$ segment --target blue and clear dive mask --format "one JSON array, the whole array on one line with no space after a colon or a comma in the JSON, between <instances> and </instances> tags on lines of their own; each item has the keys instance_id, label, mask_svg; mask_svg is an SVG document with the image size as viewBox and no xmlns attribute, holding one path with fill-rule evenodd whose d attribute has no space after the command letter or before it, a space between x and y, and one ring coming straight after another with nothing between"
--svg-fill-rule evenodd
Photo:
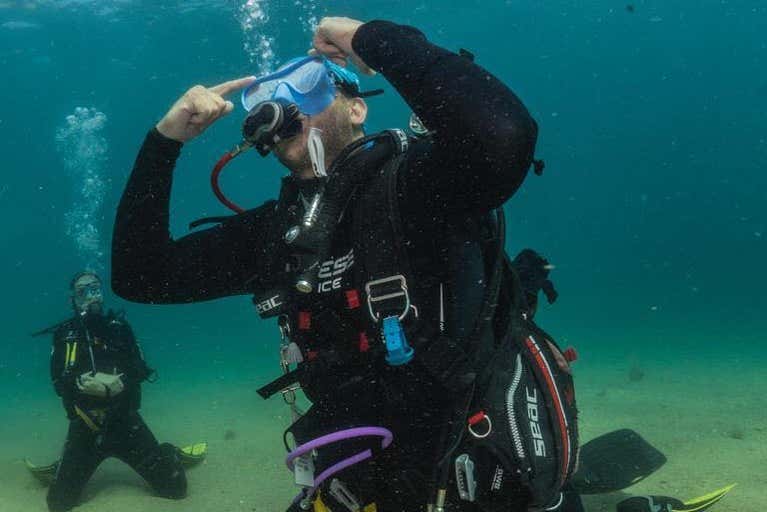
<instances>
[{"instance_id":1,"label":"blue and clear dive mask","mask_svg":"<svg viewBox=\"0 0 767 512\"><path fill-rule=\"evenodd\" d=\"M290 60L276 71L257 79L242 92L241 101L248 115L243 124L242 131L243 141L221 157L211 172L211 185L216 196L224 205L239 214L246 211L228 199L221 190L218 180L223 168L234 158L251 147L255 147L262 156L267 156L279 142L295 137L304 129L303 116L313 116L321 113L333 103L339 91L350 97L367 97L384 93L381 89L362 92L359 88L359 79L356 74L324 57L316 56L306 56ZM324 177L324 152L319 129L312 127L307 141L315 175Z\"/></svg>"},{"instance_id":2,"label":"blue and clear dive mask","mask_svg":"<svg viewBox=\"0 0 767 512\"><path fill-rule=\"evenodd\" d=\"M383 93L382 89L362 93L359 88L359 79L356 74L336 64L324 57L307 56L293 59L282 66L276 71L258 79L242 92L242 106L249 112L259 103L279 100L295 104L301 113L308 116L317 115L326 109L335 99L338 89L353 97L365 97Z\"/></svg>"},{"instance_id":3,"label":"blue and clear dive mask","mask_svg":"<svg viewBox=\"0 0 767 512\"><path fill-rule=\"evenodd\" d=\"M249 113L243 124L243 139L257 149L262 156L267 155L277 143L295 136L303 131L301 116L313 116L322 112L332 104L340 90L346 95L354 97L363 97L378 94L384 91L361 92L357 75L324 57L307 56L293 59L282 66L276 71L258 79L242 92L242 105Z\"/></svg>"}]
</instances>

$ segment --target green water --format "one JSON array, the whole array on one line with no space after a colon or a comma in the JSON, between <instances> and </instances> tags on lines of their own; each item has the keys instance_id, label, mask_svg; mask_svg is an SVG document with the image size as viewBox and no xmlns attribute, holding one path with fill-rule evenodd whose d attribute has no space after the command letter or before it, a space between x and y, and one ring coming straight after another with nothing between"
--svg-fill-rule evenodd
<instances>
[{"instance_id":1,"label":"green water","mask_svg":"<svg viewBox=\"0 0 767 512\"><path fill-rule=\"evenodd\" d=\"M33 0L0 2L0 99L0 146L4 160L0 188L2 306L0 312L5 349L0 360L0 459L12 472L24 471L14 463L32 449L39 458L54 457L63 439L64 419L47 379L49 340L29 338L28 333L67 317L67 279L85 265L109 274L109 243L116 204L144 135L185 88L260 72L308 49L312 23L324 15L345 15L365 20L382 18L419 27L431 40L451 49L466 48L521 96L541 126L537 155L548 163L543 177L531 176L507 205L510 252L533 246L557 265L552 277L561 294L558 303L541 311L540 323L566 345L576 345L581 355L578 377L586 433L642 424L666 450L680 447L679 440L714 439L715 458L749 461L766 439L764 410L767 259L767 52L767 7L756 1L660 1L618 2L430 0L408 2L295 0L178 2ZM249 443L231 451L232 456L275 447L282 424L276 418L270 435L247 436L251 416L269 422L280 404L262 405L251 390L277 374L276 326L257 319L247 296L196 305L152 307L127 303L109 294L110 306L124 308L162 381L146 390L152 425L160 432L179 433L168 426L203 424L192 434L219 439L229 423L212 404L227 389L240 398L232 422ZM184 235L190 220L226 213L209 191L208 172L219 156L237 141L243 111L237 111L184 149L175 177L171 210L174 236ZM236 203L254 206L276 195L282 168L253 154L234 162L223 181ZM687 497L730 482L726 467L695 470L699 454L691 449L668 454L692 482L675 490ZM378 77L364 83L369 88L384 86L388 94L370 100L369 130L405 125L409 111L390 86ZM0 510L44 510L44 494L23 477L0 484ZM269 495L270 487L243 470L237 474L247 486L227 510L251 510L254 496ZM728 471L754 475L750 493L767 480L735 463ZM112 494L95 493L94 499L121 504L118 484ZM640 367L646 378L630 384L630 368ZM272 494L275 504L283 500L287 482ZM726 433L742 428L744 439L734 440ZM759 510L744 499L737 510ZM187 423L177 415L193 409Z\"/></svg>"}]
</instances>

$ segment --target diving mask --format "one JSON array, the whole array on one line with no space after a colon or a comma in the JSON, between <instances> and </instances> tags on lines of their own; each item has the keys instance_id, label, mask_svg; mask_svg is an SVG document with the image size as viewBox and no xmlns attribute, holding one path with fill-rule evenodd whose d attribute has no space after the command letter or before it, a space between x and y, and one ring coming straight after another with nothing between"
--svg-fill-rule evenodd
<instances>
[{"instance_id":1,"label":"diving mask","mask_svg":"<svg viewBox=\"0 0 767 512\"><path fill-rule=\"evenodd\" d=\"M100 306L103 302L103 295L101 285L99 282L91 282L83 285L76 285L74 289L74 295L73 299L76 307L79 311L84 312L91 309L95 306Z\"/></svg>"},{"instance_id":2,"label":"diving mask","mask_svg":"<svg viewBox=\"0 0 767 512\"><path fill-rule=\"evenodd\" d=\"M266 156L277 143L300 134L303 128L301 116L313 116L322 112L332 104L340 91L350 97L367 97L384 93L380 89L362 92L359 87L359 80L356 74L324 57L318 56L306 56L290 60L276 71L257 79L242 92L241 101L248 114L242 127L243 141L221 157L211 172L211 186L218 200L237 214L246 211L228 199L222 192L218 182L221 171L231 160L254 146L262 156ZM315 176L325 177L324 160L324 149L317 129L311 129L308 138L309 151Z\"/></svg>"},{"instance_id":3,"label":"diving mask","mask_svg":"<svg viewBox=\"0 0 767 512\"><path fill-rule=\"evenodd\" d=\"M357 97L365 97L381 94L382 90L361 92L359 88L359 79L356 74L324 57L307 56L292 59L274 72L257 79L247 88L242 93L241 99L243 107L249 112L260 102L280 100L297 105L300 112L309 116L317 115L326 109L334 100L339 89L347 95Z\"/></svg>"}]
</instances>

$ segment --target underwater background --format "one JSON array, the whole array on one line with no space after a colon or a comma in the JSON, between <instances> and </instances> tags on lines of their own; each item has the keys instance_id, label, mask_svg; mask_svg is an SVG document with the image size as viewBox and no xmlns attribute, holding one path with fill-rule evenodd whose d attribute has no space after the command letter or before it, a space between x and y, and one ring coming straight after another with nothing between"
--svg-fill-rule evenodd
<instances>
[{"instance_id":1,"label":"underwater background","mask_svg":"<svg viewBox=\"0 0 767 512\"><path fill-rule=\"evenodd\" d=\"M308 49L313 26L325 14L388 20L417 26L434 42L453 50L465 48L520 96L540 125L537 157L547 161L543 177L530 174L520 191L507 203L509 253L531 246L557 266L551 276L561 296L555 305L542 307L537 321L564 345L578 348L576 368L584 440L615 428L634 428L666 453L670 463L638 487L642 492L690 498L736 481L740 484L715 510L759 511L764 499L767 432L767 72L767 4L759 1L554 1L508 0L318 1L314 0L180 1L94 0L0 1L0 169L0 253L2 352L0 359L0 473L0 512L45 510L44 490L25 472L21 459L54 460L63 444L66 422L48 377L49 338L29 334L68 317L68 279L85 266L108 276L111 230L116 206L144 135L187 88L265 72ZM190 472L190 497L174 504L150 497L137 477L118 465L106 465L92 480L82 510L215 510L277 510L292 497L291 477L281 462L280 436L289 416L278 398L263 403L254 389L278 375L276 325L258 320L248 296L192 305L151 306L128 303L108 294L108 306L125 310L160 381L145 387L144 416L159 438L181 443L208 440L211 452L207 464ZM219 157L237 143L244 113L235 97L236 111L184 148L175 175L170 217L174 236L182 236L195 218L228 213L209 190L209 172ZM276 195L284 169L273 159L262 159L253 151L229 166L221 181L233 202L253 207ZM369 131L406 126L410 111L393 89L380 77L362 79L364 88L385 87L386 95L370 99ZM588 511L610 510L618 496L588 499Z\"/></svg>"}]
</instances>

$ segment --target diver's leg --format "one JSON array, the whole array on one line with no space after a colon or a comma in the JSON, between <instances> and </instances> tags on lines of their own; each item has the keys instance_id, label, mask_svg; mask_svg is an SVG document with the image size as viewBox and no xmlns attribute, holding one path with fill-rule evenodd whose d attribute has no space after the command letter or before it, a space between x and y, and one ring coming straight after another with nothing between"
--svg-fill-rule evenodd
<instances>
[{"instance_id":1,"label":"diver's leg","mask_svg":"<svg viewBox=\"0 0 767 512\"><path fill-rule=\"evenodd\" d=\"M48 508L52 512L61 512L69 510L78 503L83 489L95 470L104 458L97 446L97 434L91 430L79 419L70 420L69 429L62 456L47 495Z\"/></svg>"},{"instance_id":2,"label":"diver's leg","mask_svg":"<svg viewBox=\"0 0 767 512\"><path fill-rule=\"evenodd\" d=\"M158 496L171 499L180 499L186 497L187 483L184 469L181 464L177 447L167 443L159 444L155 437L138 413L131 413L125 416L125 421L121 423L120 432L124 440L115 447L115 456L129 465L147 481Z\"/></svg>"}]
</instances>

